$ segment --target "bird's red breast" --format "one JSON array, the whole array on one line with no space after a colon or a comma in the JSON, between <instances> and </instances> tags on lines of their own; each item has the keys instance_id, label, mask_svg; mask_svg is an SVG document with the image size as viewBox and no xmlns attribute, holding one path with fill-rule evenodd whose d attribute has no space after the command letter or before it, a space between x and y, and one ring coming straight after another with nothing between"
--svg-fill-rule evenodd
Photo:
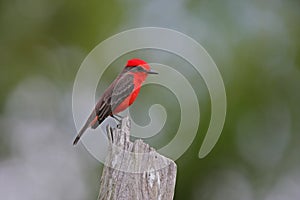
<instances>
[{"instance_id":1,"label":"bird's red breast","mask_svg":"<svg viewBox=\"0 0 300 200\"><path fill-rule=\"evenodd\" d=\"M112 111L113 114L117 114L117 113L121 112L127 108L134 102L138 95L140 90L140 86L139 88L135 90L119 105Z\"/></svg>"}]
</instances>

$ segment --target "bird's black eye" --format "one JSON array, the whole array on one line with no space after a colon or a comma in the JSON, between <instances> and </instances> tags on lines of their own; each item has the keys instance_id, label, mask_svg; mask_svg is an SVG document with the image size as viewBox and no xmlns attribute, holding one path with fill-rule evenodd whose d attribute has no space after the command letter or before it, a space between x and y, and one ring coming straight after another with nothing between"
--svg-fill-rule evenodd
<instances>
[{"instance_id":1,"label":"bird's black eye","mask_svg":"<svg viewBox=\"0 0 300 200\"><path fill-rule=\"evenodd\" d=\"M137 65L136 70L140 72L145 71L144 68L140 67L142 66L138 66Z\"/></svg>"}]
</instances>

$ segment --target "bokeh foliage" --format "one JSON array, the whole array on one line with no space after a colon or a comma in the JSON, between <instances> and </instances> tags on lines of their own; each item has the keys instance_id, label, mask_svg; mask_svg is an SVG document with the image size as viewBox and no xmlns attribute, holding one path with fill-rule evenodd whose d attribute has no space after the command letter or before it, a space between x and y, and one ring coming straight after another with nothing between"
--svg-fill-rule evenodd
<instances>
[{"instance_id":1,"label":"bokeh foliage","mask_svg":"<svg viewBox=\"0 0 300 200\"><path fill-rule=\"evenodd\" d=\"M150 62L164 62L177 67L189 80L195 88L201 109L201 119L199 131L193 144L177 162L178 172L175 199L299 199L300 175L299 147L300 117L300 53L300 3L296 1L232 1L198 1L194 0L182 1L105 1L12 0L1 0L0 5L0 67L0 116L1 131L0 140L0 178L8 161L24 156L15 144L14 125L24 120L24 127L30 131L33 125L27 121L29 118L42 120L40 126L47 127L48 119L54 119L54 124L66 132L75 132L71 110L71 100L72 85L77 71L85 56L100 42L114 34L134 27L157 26L175 29L191 36L204 46L216 63L223 77L226 89L228 106L226 122L221 137L213 151L206 158L199 160L197 155L210 119L210 107L209 95L199 74L195 74L188 63L172 54L151 50L130 53L115 61L106 73L101 88L107 86L120 70L125 60L131 57L142 57ZM150 143L159 147L167 140L172 138L173 129L177 127L179 118L178 103L166 89L145 86L138 101L131 110L147 112L150 103L159 103L165 106L168 112L173 114L173 118L169 119L165 129L167 136L162 139L158 137L149 139ZM90 158L80 149L67 151L79 154L80 158L77 164L88 165L79 169L85 190L78 199L95 199L97 195L97 182L100 172L98 163ZM53 136L55 140L47 140L44 144L50 146L52 141L57 145L61 136ZM64 133L66 144L73 139L73 135ZM21 87L29 82L31 87L29 93ZM40 85L40 78L46 81L52 87ZM69 195L60 191L58 197L64 197ZM143 123L138 114L135 120L139 123ZM48 95L51 91L56 91L56 96ZM152 102L151 96L157 100ZM40 177L42 183L44 177Z\"/></svg>"}]
</instances>

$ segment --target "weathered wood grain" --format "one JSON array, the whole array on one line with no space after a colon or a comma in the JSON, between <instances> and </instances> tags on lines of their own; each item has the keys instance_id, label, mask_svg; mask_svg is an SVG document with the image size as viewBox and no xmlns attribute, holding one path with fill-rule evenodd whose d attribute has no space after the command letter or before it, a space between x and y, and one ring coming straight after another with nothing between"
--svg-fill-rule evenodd
<instances>
[{"instance_id":1,"label":"weathered wood grain","mask_svg":"<svg viewBox=\"0 0 300 200\"><path fill-rule=\"evenodd\" d=\"M110 142L109 151L103 171L100 183L100 188L98 200L169 200L173 199L176 179L176 175L177 167L175 162L157 153L153 148L146 144L141 140L137 140L133 142L130 141L130 121L128 117L123 119L119 128L112 129L108 127L107 132L108 138Z\"/></svg>"}]
</instances>

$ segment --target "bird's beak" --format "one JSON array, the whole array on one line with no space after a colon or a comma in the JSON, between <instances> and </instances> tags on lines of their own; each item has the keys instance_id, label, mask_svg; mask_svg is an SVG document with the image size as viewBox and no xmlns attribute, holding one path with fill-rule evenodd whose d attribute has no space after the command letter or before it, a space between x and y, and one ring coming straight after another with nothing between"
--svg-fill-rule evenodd
<instances>
[{"instance_id":1,"label":"bird's beak","mask_svg":"<svg viewBox=\"0 0 300 200\"><path fill-rule=\"evenodd\" d=\"M159 74L157 72L151 71L146 72L149 74Z\"/></svg>"}]
</instances>

